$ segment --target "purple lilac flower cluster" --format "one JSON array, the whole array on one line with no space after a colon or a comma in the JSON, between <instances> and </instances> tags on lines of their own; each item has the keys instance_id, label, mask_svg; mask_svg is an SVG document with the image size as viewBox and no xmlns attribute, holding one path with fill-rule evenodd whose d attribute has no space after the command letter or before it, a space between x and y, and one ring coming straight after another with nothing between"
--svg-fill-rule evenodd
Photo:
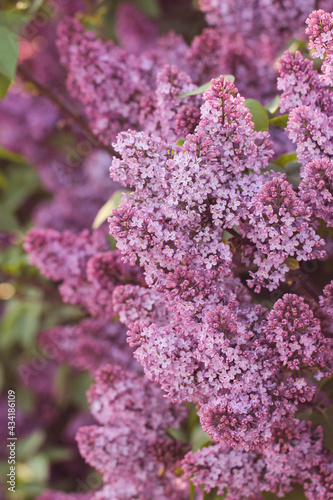
<instances>
[{"instance_id":1,"label":"purple lilac flower cluster","mask_svg":"<svg viewBox=\"0 0 333 500\"><path fill-rule=\"evenodd\" d=\"M78 235L65 231L61 233L52 229L32 229L25 239L24 248L30 255L30 262L38 267L44 275L53 280L60 283L59 290L64 302L82 306L93 316L104 316L109 317L113 315L112 294L116 286L127 282L143 283L143 277L141 271L138 267L132 267L123 263L119 251L110 252L103 232L99 231L90 232L86 229Z\"/></svg>"},{"instance_id":2,"label":"purple lilac flower cluster","mask_svg":"<svg viewBox=\"0 0 333 500\"><path fill-rule=\"evenodd\" d=\"M290 285L290 259L294 264L327 258L324 236L318 233L318 219L332 227L332 94L329 84L331 16L319 10L309 17L310 41L320 54L328 54L320 73L299 53L286 52L280 61L281 110L289 113L287 135L297 146L301 184L297 190L284 175L269 169L274 153L268 132L255 131L252 116L237 88L227 77L214 78L203 96L178 97L225 68L243 85L251 90L251 74L266 76L266 83L257 82L257 90L264 99L273 89L265 72L292 28L314 8L314 2L239 2L241 28L233 22L238 15L233 2L200 1L210 26L188 46L181 37L172 33L159 38L154 25L140 16L137 23L127 22L121 10L119 20L133 36L120 38L121 46L100 40L91 32L86 32L77 20L67 19L60 26L58 43L72 96L81 99L94 132L106 145L117 136L111 168L111 178L132 189L110 219L110 232L117 241L117 251L109 248L103 230L76 234L48 229L32 229L24 241L31 260L46 277L58 282L63 301L81 306L90 316L77 325L58 327L40 334L41 346L55 342L58 360L95 373L96 385L88 392L91 410L99 425L82 428L77 435L80 450L85 459L103 475L104 487L86 498L97 500L159 497L177 500L190 497L187 479L209 491L215 488L229 500L261 499L260 491L272 491L283 497L297 483L304 484L306 499L323 500L332 498L332 453L324 446L322 430L298 419L301 412L315 407L320 391L317 385L333 374L332 343L322 319L332 317L332 283L327 285L315 304L303 288L297 293L286 293L269 308L253 303L253 296ZM183 402L195 403L202 427L210 436L214 444L186 454L187 449L167 436L169 427L179 427L186 415ZM272 19L276 19L274 45L265 44ZM114 322L118 319L128 328L128 342L136 353L124 346L125 329ZM250 57L249 51L263 47L263 58ZM248 48L243 41L255 32L260 33ZM41 499L68 499L48 492ZM148 27L147 38L142 35L144 25ZM226 53L234 61L230 68Z\"/></svg>"},{"instance_id":3,"label":"purple lilac flower cluster","mask_svg":"<svg viewBox=\"0 0 333 500\"><path fill-rule=\"evenodd\" d=\"M257 500L263 499L260 491L270 490L277 493L280 498L293 489L293 482L304 482L306 497L310 500L332 498L332 490L329 484L332 475L330 457L322 451L320 429L315 433L311 433L308 426L303 422L290 426L278 425L273 431L272 445L259 453L255 451L245 452L241 450L231 450L220 445L215 445L203 448L195 453L190 452L186 456L184 462L184 469L187 477L191 478L195 485L205 484L205 490L209 491L217 486L217 493L224 496L226 500L246 499Z\"/></svg>"},{"instance_id":4,"label":"purple lilac flower cluster","mask_svg":"<svg viewBox=\"0 0 333 500\"><path fill-rule=\"evenodd\" d=\"M173 442L166 437L167 429L178 427L185 416L185 409L178 405L174 405L164 397L160 389L142 377L135 376L109 365L96 373L96 383L90 390L88 394L92 414L100 425L81 428L77 436L80 451L87 461L101 473L105 484L104 488L91 497L95 500L110 499L130 499L136 496L146 498L153 493L159 498L177 500L188 498L188 485L186 480L175 473L178 463L184 452L182 444Z\"/></svg>"},{"instance_id":5,"label":"purple lilac flower cluster","mask_svg":"<svg viewBox=\"0 0 333 500\"><path fill-rule=\"evenodd\" d=\"M245 239L242 245L242 261L248 265L252 262L259 269L250 272L251 283L259 293L261 286L267 286L271 290L277 287L289 268L284 263L288 256L295 256L299 261L325 257L321 248L324 243L315 232L311 220L311 213L284 176L274 174L260 175L260 169L264 168L272 156L271 144L266 132L255 132L251 116L236 88L227 78L212 81L211 87L205 92L200 121L194 133L187 136L185 143L179 147L169 144L154 136L130 132L120 134L114 148L122 155L123 160L113 159L111 174L115 180L136 188L133 194L125 196L124 202L111 219L111 232L117 240L117 245L132 265L139 258L145 269L147 284L158 282L163 288L164 273L187 261L196 269L202 268L209 269L217 268L226 275L231 272L232 250L223 237L223 232L238 225L240 233ZM244 175L246 169L251 172L251 176Z\"/></svg>"},{"instance_id":6,"label":"purple lilac flower cluster","mask_svg":"<svg viewBox=\"0 0 333 500\"><path fill-rule=\"evenodd\" d=\"M324 59L322 67L324 81L329 85L332 85L333 79L333 72L332 68L333 62L333 15L323 10L317 10L312 13L307 21L308 27L306 32L309 36L310 43L309 44L309 48L313 48L314 50L313 56L322 59Z\"/></svg>"},{"instance_id":7,"label":"purple lilac flower cluster","mask_svg":"<svg viewBox=\"0 0 333 500\"><path fill-rule=\"evenodd\" d=\"M332 171L333 138L332 127L333 97L332 99L331 84L326 74L332 67L330 56L333 49L330 41L333 35L333 26L331 14L320 10L312 12L307 21L308 27L306 31L310 39L310 46L316 49L312 57L326 57L320 72L314 70L311 61L305 58L298 52L294 55L287 51L279 62L279 71L278 88L283 92L281 98L281 109L289 112L287 131L288 136L297 146L297 158L301 165L300 176L301 180L300 191L300 196L302 200L313 212L315 216L325 221L328 226L332 225L333 194Z\"/></svg>"}]
</instances>

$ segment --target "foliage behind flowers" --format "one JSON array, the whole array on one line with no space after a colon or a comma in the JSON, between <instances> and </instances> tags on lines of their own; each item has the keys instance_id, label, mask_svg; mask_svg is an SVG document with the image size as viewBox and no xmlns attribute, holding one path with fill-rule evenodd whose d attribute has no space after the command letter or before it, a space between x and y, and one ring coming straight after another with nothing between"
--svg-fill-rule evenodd
<instances>
[{"instance_id":1,"label":"foliage behind flowers","mask_svg":"<svg viewBox=\"0 0 333 500\"><path fill-rule=\"evenodd\" d=\"M1 243L3 251L0 263L2 408L6 408L6 390L15 389L17 396L17 498L46 500L256 499L323 500L333 498L332 370L333 242L333 96L332 92L333 4L331 0L275 1L153 1L46 1L3 2L0 18L0 73ZM2 455L1 471L7 472L7 456Z\"/></svg>"}]
</instances>

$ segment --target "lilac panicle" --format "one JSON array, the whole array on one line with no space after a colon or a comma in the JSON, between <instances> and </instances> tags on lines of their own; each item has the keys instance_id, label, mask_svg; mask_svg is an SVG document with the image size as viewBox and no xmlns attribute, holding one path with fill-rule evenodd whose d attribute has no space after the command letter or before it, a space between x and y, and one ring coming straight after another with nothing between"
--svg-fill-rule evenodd
<instances>
[{"instance_id":1,"label":"lilac panicle","mask_svg":"<svg viewBox=\"0 0 333 500\"><path fill-rule=\"evenodd\" d=\"M326 157L322 157L307 164L301 171L300 175L301 179L301 183L299 187L301 197L305 204L311 207L315 216L324 221L328 227L333 227L333 159Z\"/></svg>"},{"instance_id":2,"label":"lilac panicle","mask_svg":"<svg viewBox=\"0 0 333 500\"><path fill-rule=\"evenodd\" d=\"M145 378L132 375L123 371L117 367L106 366L96 374L96 384L89 390L88 397L92 413L100 425L80 428L77 437L80 451L90 465L96 468L103 476L105 487L93 498L106 498L111 488L113 499L132 499L134 494L146 499L153 491L158 493L160 499L187 499L188 487L185 481L175 475L175 471L181 452L182 445L167 439L166 434L169 427L178 427L185 416L185 411L181 407L173 405L168 399L164 398L162 392ZM163 468L163 474L159 473Z\"/></svg>"}]
</instances>

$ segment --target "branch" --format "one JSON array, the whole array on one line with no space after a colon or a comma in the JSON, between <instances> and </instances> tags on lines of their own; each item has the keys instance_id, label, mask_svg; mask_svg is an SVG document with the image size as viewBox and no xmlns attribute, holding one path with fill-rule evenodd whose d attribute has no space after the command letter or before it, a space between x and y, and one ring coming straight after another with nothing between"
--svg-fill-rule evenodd
<instances>
[{"instance_id":1,"label":"branch","mask_svg":"<svg viewBox=\"0 0 333 500\"><path fill-rule=\"evenodd\" d=\"M111 145L107 146L93 135L85 119L85 117L80 114L77 109L72 106L61 94L55 92L36 79L26 68L19 64L17 71L17 74L25 81L34 85L40 94L44 96L54 103L62 113L70 118L80 127L84 135L93 146L107 151L110 155L117 158L122 158L114 149Z\"/></svg>"}]
</instances>

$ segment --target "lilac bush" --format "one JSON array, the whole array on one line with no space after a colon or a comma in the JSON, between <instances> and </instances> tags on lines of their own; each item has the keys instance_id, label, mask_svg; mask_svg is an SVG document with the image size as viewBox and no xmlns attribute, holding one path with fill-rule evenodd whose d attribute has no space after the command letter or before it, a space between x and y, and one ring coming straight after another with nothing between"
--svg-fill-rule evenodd
<instances>
[{"instance_id":1,"label":"lilac bush","mask_svg":"<svg viewBox=\"0 0 333 500\"><path fill-rule=\"evenodd\" d=\"M56 362L90 372L95 382L86 395L96 424L82 426L75 437L82 457L102 476L99 486L87 492L44 491L38 500L202 499L253 500L281 497L297 490L307 500L333 499L333 445L327 418L332 415L333 327L332 231L333 221L333 21L332 2L259 0L255 2L202 0L198 3L208 25L189 42L176 32L160 33L157 21L146 16L131 3L121 3L116 13L116 41L102 39L70 13L57 23L57 45L61 64L66 70L67 99L82 112L82 121L71 126L77 142L88 129L95 142L73 170L55 179L47 163L66 163L66 155L48 142L64 112L44 97L26 96L25 106L40 119L39 134L25 150L9 135L0 137L5 146L31 158L54 199L41 203L35 213L35 226L25 235L24 248L32 265L57 285L63 303L79 306L83 318L76 324L60 324L39 333L40 348L53 346ZM122 193L120 205L109 210L99 228L94 215L115 191ZM21 115L11 91L3 105L15 125ZM317 274L305 274L315 262ZM298 38L296 51L287 41ZM110 184L105 169L110 162ZM195 432L204 440L196 445ZM51 108L45 117L44 106Z\"/></svg>"}]
</instances>

